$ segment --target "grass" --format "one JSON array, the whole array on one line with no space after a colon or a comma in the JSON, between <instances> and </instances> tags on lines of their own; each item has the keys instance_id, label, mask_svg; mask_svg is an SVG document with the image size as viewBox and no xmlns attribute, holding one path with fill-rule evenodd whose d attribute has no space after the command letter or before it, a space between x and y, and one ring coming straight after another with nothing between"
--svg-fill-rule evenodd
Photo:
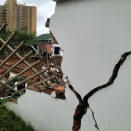
<instances>
[{"instance_id":1,"label":"grass","mask_svg":"<svg viewBox=\"0 0 131 131\"><path fill-rule=\"evenodd\" d=\"M35 131L30 124L26 124L21 118L15 115L15 113L7 109L5 106L1 105L0 106L0 131Z\"/></svg>"}]
</instances>

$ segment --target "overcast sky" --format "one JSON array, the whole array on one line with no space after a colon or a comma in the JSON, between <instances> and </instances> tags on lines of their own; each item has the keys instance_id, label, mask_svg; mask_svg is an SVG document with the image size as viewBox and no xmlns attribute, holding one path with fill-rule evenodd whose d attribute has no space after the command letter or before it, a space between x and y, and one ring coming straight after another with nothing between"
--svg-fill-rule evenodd
<instances>
[{"instance_id":1,"label":"overcast sky","mask_svg":"<svg viewBox=\"0 0 131 131\"><path fill-rule=\"evenodd\" d=\"M17 3L23 4L32 5L37 7L37 35L39 35L43 33L47 33L48 32L48 28L47 30L44 25L45 25L44 22L45 24L46 18L52 17L51 16L54 12L55 8L55 4L57 3L53 2L53 0L17 0ZM3 3L7 0L0 0L0 4L5 4Z\"/></svg>"}]
</instances>

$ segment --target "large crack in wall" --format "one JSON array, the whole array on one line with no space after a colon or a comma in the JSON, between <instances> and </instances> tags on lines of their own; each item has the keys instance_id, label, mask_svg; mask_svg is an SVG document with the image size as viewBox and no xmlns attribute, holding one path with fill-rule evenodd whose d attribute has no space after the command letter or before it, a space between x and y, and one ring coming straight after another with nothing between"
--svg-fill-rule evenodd
<instances>
[{"instance_id":1,"label":"large crack in wall","mask_svg":"<svg viewBox=\"0 0 131 131\"><path fill-rule=\"evenodd\" d=\"M89 99L96 93L99 91L112 85L116 79L121 66L122 66L125 61L128 55L129 56L131 53L131 51L127 52L126 52L122 54L120 59L116 64L113 69L111 76L106 83L93 89L89 92L88 92L82 99L81 94L78 93L73 86L74 85L71 85L69 81L68 85L70 89L75 95L78 100L79 103L76 108L75 111L73 118L73 125L72 130L75 131L79 131L81 127L81 121L83 117L87 112L87 111L91 111L92 117L94 121L94 125L97 130L100 130L100 127L98 125L97 121L96 121L94 112L91 108L89 103ZM62 0L56 0L54 1L61 2L62 2ZM102 45L103 48L107 48L106 47ZM113 52L115 51L108 49L109 50ZM70 25L66 25L69 27L70 27ZM60 15L59 13L58 17ZM61 40L63 40L62 38ZM118 51L117 53L119 53ZM63 29L64 31L64 28Z\"/></svg>"},{"instance_id":2,"label":"large crack in wall","mask_svg":"<svg viewBox=\"0 0 131 131\"><path fill-rule=\"evenodd\" d=\"M89 99L90 98L96 93L99 91L112 85L117 77L119 70L122 65L125 61L128 55L129 56L131 53L131 51L127 52L126 52L123 54L122 55L120 59L117 63L114 68L111 76L107 82L107 83L104 84L95 88L89 92L82 98L81 96L75 89L71 84L68 84L69 87L71 91L75 94L77 99L78 99L79 103L76 108L75 111L73 118L73 126L72 130L75 131L76 131L80 130L81 126L81 121L83 117L87 112L87 111L91 111L93 119L94 119L95 125L93 125L97 128L96 129L100 130L100 129L96 120L95 117L93 110L90 108Z\"/></svg>"},{"instance_id":3,"label":"large crack in wall","mask_svg":"<svg viewBox=\"0 0 131 131\"><path fill-rule=\"evenodd\" d=\"M121 66L122 66L125 61L127 57L127 56L131 55L131 51L127 52L126 52L122 54L120 59L115 66L112 72L112 74L108 81L106 81L108 82L104 84L95 88L86 94L83 98L83 100L81 96L78 92L77 92L71 84L68 84L68 85L70 89L75 95L79 102L79 103L76 108L73 118L74 122L73 121L73 126L72 130L75 131L79 131L79 130L81 127L81 121L83 117L87 112L89 110L91 110L93 119L94 119L96 129L100 130L100 129L95 118L95 117L94 113L90 107L89 102L89 98L93 96L93 95L99 91L112 85L117 77L118 75L119 70Z\"/></svg>"}]
</instances>

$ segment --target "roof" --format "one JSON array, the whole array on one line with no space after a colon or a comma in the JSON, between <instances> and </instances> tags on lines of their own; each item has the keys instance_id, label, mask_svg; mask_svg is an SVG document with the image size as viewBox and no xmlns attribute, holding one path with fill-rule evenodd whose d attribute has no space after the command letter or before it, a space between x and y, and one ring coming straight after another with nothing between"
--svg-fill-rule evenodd
<instances>
[{"instance_id":1,"label":"roof","mask_svg":"<svg viewBox=\"0 0 131 131\"><path fill-rule=\"evenodd\" d=\"M50 34L43 34L37 37L38 43L39 44L51 44L51 38Z\"/></svg>"},{"instance_id":2,"label":"roof","mask_svg":"<svg viewBox=\"0 0 131 131\"><path fill-rule=\"evenodd\" d=\"M37 37L37 39L38 41L47 40L47 41L51 39L50 34L43 34Z\"/></svg>"}]
</instances>

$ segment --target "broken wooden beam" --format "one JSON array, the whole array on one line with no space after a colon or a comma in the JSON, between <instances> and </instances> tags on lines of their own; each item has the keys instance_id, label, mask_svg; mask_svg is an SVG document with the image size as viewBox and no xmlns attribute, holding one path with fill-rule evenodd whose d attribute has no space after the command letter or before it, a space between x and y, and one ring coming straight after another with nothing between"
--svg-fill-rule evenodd
<instances>
[{"instance_id":1,"label":"broken wooden beam","mask_svg":"<svg viewBox=\"0 0 131 131\"><path fill-rule=\"evenodd\" d=\"M30 69L35 66L39 63L40 63L40 60L38 60L38 61L34 63L22 71L14 77L13 78L8 80L9 81L5 81L7 82L3 85L1 86L4 86L8 84L13 80L21 75Z\"/></svg>"},{"instance_id":2,"label":"broken wooden beam","mask_svg":"<svg viewBox=\"0 0 131 131\"><path fill-rule=\"evenodd\" d=\"M43 73L49 69L45 69L41 71L36 73L37 74L35 74L31 76L30 76L19 83L15 85L12 87L10 88L12 89L22 84L35 77Z\"/></svg>"},{"instance_id":3,"label":"broken wooden beam","mask_svg":"<svg viewBox=\"0 0 131 131\"><path fill-rule=\"evenodd\" d=\"M32 54L32 51L29 52L29 53L25 55L22 59L15 64L3 74L0 78L1 79L7 74L21 63Z\"/></svg>"},{"instance_id":4,"label":"broken wooden beam","mask_svg":"<svg viewBox=\"0 0 131 131\"><path fill-rule=\"evenodd\" d=\"M0 47L0 52L9 44L11 39L14 37L15 33L14 31L9 38L5 41L1 38L0 39L1 43L3 44L1 48Z\"/></svg>"},{"instance_id":5,"label":"broken wooden beam","mask_svg":"<svg viewBox=\"0 0 131 131\"><path fill-rule=\"evenodd\" d=\"M24 42L21 42L20 45L18 45L16 49L3 61L0 65L1 68L14 54L19 50L19 48L23 46Z\"/></svg>"}]
</instances>

